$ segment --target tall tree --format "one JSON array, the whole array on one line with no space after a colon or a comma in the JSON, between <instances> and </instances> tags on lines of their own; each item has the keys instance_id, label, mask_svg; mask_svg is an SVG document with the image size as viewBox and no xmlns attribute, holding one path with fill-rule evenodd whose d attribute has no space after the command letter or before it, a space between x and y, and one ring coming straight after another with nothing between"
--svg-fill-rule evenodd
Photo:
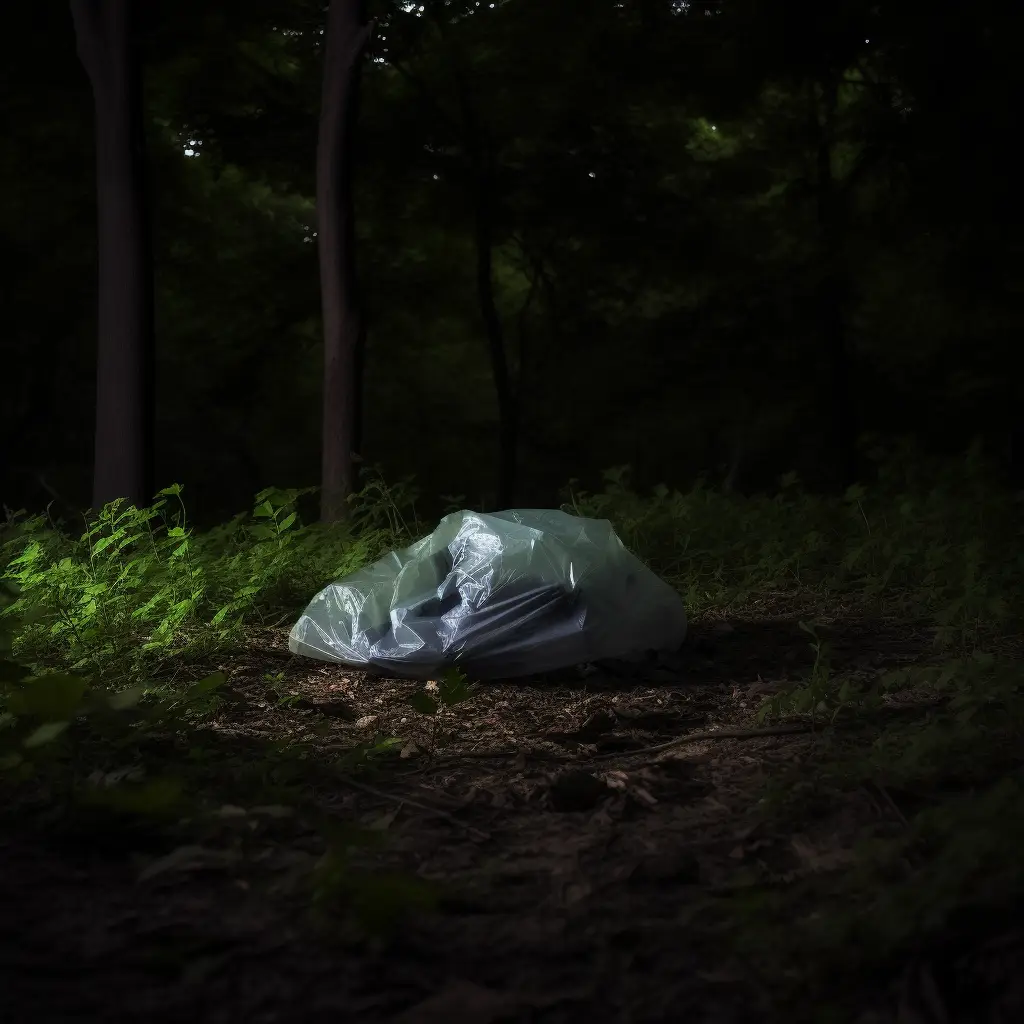
<instances>
[{"instance_id":1,"label":"tall tree","mask_svg":"<svg viewBox=\"0 0 1024 1024\"><path fill-rule=\"evenodd\" d=\"M324 349L321 495L321 519L325 522L337 522L347 517L347 498L353 489L355 453L359 407L359 382L357 378L365 339L355 266L354 208L352 198L353 143L358 111L358 95L362 56L376 23L365 23L365 0L330 0L325 33L323 84L316 168L316 196Z\"/></svg>"},{"instance_id":2,"label":"tall tree","mask_svg":"<svg viewBox=\"0 0 1024 1024\"><path fill-rule=\"evenodd\" d=\"M520 416L520 396L510 371L503 324L496 304L493 267L495 239L496 192L494 147L479 119L460 50L452 49L451 64L462 122L464 144L470 167L469 187L472 198L477 298L486 337L497 403L499 434L499 467L497 493L498 507L505 508L513 506L516 498Z\"/></svg>"},{"instance_id":3,"label":"tall tree","mask_svg":"<svg viewBox=\"0 0 1024 1024\"><path fill-rule=\"evenodd\" d=\"M154 348L152 255L146 185L140 53L133 33L137 5L128 0L70 0L79 56L91 83L95 106L96 190L98 218L98 328L93 503L95 509L116 498L126 498L138 505L147 504L153 493Z\"/></svg>"}]
</instances>

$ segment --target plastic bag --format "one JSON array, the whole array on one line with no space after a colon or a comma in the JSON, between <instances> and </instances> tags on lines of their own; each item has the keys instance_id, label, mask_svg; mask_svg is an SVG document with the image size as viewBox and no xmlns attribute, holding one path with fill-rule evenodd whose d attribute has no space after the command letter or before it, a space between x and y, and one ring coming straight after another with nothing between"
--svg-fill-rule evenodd
<instances>
[{"instance_id":1,"label":"plastic bag","mask_svg":"<svg viewBox=\"0 0 1024 1024\"><path fill-rule=\"evenodd\" d=\"M483 514L465 510L445 516L431 535L325 587L309 604L290 632L289 647L293 653L412 678L430 678L454 664L473 679L513 678L606 659L634 660L651 651L675 652L686 637L686 615L680 596L625 548L608 521L576 517L558 510L530 509Z\"/></svg>"}]
</instances>

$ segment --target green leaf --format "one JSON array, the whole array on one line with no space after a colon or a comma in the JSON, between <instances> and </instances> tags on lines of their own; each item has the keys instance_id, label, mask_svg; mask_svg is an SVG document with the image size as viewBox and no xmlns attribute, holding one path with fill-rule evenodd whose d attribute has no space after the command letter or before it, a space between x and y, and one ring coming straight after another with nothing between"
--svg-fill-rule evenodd
<instances>
[{"instance_id":1,"label":"green leaf","mask_svg":"<svg viewBox=\"0 0 1024 1024\"><path fill-rule=\"evenodd\" d=\"M277 535L276 531L271 527L263 525L253 525L249 527L248 531L251 536L259 540L274 539Z\"/></svg>"},{"instance_id":2,"label":"green leaf","mask_svg":"<svg viewBox=\"0 0 1024 1024\"><path fill-rule=\"evenodd\" d=\"M472 696L465 674L457 668L451 668L444 673L439 683L439 696L440 702L447 706L453 706L463 702Z\"/></svg>"},{"instance_id":3,"label":"green leaf","mask_svg":"<svg viewBox=\"0 0 1024 1024\"><path fill-rule=\"evenodd\" d=\"M8 698L8 709L17 716L30 716L48 720L64 720L72 718L79 709L88 687L86 681L78 676L59 673L53 673L30 678L24 687L10 694Z\"/></svg>"},{"instance_id":4,"label":"green leaf","mask_svg":"<svg viewBox=\"0 0 1024 1024\"><path fill-rule=\"evenodd\" d=\"M92 552L93 556L99 555L108 547L116 543L125 532L122 528L105 537L101 538L93 547Z\"/></svg>"},{"instance_id":5,"label":"green leaf","mask_svg":"<svg viewBox=\"0 0 1024 1024\"><path fill-rule=\"evenodd\" d=\"M183 489L182 485L178 484L173 484L159 491L158 491L156 496L159 497L176 496L181 494Z\"/></svg>"},{"instance_id":6,"label":"green leaf","mask_svg":"<svg viewBox=\"0 0 1024 1024\"><path fill-rule=\"evenodd\" d=\"M68 727L69 721L53 721L44 723L27 736L23 742L24 747L32 749L48 744L62 734Z\"/></svg>"},{"instance_id":7,"label":"green leaf","mask_svg":"<svg viewBox=\"0 0 1024 1024\"><path fill-rule=\"evenodd\" d=\"M210 692L214 691L224 684L226 680L226 676L224 672L218 671L206 677L190 686L186 692L185 696L188 701Z\"/></svg>"},{"instance_id":8,"label":"green leaf","mask_svg":"<svg viewBox=\"0 0 1024 1024\"><path fill-rule=\"evenodd\" d=\"M431 695L424 690L420 690L412 695L407 702L411 707L419 713L426 715L432 715L436 714L438 707L438 701L434 699Z\"/></svg>"},{"instance_id":9,"label":"green leaf","mask_svg":"<svg viewBox=\"0 0 1024 1024\"><path fill-rule=\"evenodd\" d=\"M135 707L143 696L145 691L144 687L134 687L111 693L107 696L107 704L113 710L117 711L126 710Z\"/></svg>"},{"instance_id":10,"label":"green leaf","mask_svg":"<svg viewBox=\"0 0 1024 1024\"><path fill-rule=\"evenodd\" d=\"M253 518L272 518L274 515L274 511L273 507L269 501L264 501L255 508L253 512Z\"/></svg>"},{"instance_id":11,"label":"green leaf","mask_svg":"<svg viewBox=\"0 0 1024 1024\"><path fill-rule=\"evenodd\" d=\"M279 530L283 532L293 525L297 517L297 512L292 512L284 518L279 525Z\"/></svg>"},{"instance_id":12,"label":"green leaf","mask_svg":"<svg viewBox=\"0 0 1024 1024\"><path fill-rule=\"evenodd\" d=\"M137 543L144 535L138 532L134 534L128 534L122 538L120 542L116 546L115 552L120 555Z\"/></svg>"},{"instance_id":13,"label":"green leaf","mask_svg":"<svg viewBox=\"0 0 1024 1024\"><path fill-rule=\"evenodd\" d=\"M210 624L216 626L223 622L224 619L235 610L234 602L224 606L213 616Z\"/></svg>"}]
</instances>

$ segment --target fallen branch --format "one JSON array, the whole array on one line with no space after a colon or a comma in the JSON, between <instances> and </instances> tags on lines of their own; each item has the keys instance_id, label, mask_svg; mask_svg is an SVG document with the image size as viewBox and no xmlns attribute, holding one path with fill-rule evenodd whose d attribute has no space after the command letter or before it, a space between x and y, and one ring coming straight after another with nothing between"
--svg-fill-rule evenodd
<instances>
[{"instance_id":1,"label":"fallen branch","mask_svg":"<svg viewBox=\"0 0 1024 1024\"><path fill-rule=\"evenodd\" d=\"M707 740L728 739L743 739L766 736L797 734L813 731L811 724L794 724L756 729L727 729L695 733L658 744L633 750L621 751L597 755L589 760L602 761L617 758L656 753L689 743Z\"/></svg>"},{"instance_id":2,"label":"fallen branch","mask_svg":"<svg viewBox=\"0 0 1024 1024\"><path fill-rule=\"evenodd\" d=\"M586 760L591 762L656 753L689 743L706 740L733 739L744 739L765 736L800 734L814 731L810 723L785 725L755 729L726 729L689 734L657 745L596 755ZM544 760L577 761L581 759L568 755L560 756L547 751L518 749L502 751L470 751L449 755L451 759L467 758L496 759L523 757L532 757Z\"/></svg>"}]
</instances>

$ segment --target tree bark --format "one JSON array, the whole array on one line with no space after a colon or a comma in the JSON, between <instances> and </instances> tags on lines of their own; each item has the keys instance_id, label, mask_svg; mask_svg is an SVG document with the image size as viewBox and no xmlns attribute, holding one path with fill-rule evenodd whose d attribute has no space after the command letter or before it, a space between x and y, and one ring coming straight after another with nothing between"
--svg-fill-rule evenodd
<instances>
[{"instance_id":1,"label":"tree bark","mask_svg":"<svg viewBox=\"0 0 1024 1024\"><path fill-rule=\"evenodd\" d=\"M95 106L95 117L98 235L98 328L93 506L97 510L114 499L126 498L140 508L153 497L154 381L153 275L145 160L141 64L133 32L136 4L129 0L70 0L79 56L91 83Z\"/></svg>"},{"instance_id":2,"label":"tree bark","mask_svg":"<svg viewBox=\"0 0 1024 1024\"><path fill-rule=\"evenodd\" d=\"M452 61L463 123L465 141L471 165L477 295L489 351L499 417L499 461L497 487L497 501L500 509L514 507L518 484L518 456L520 425L520 402L510 371L502 321L495 301L493 272L495 188L493 158L488 141L479 123L468 85L458 59L457 54Z\"/></svg>"},{"instance_id":3,"label":"tree bark","mask_svg":"<svg viewBox=\"0 0 1024 1024\"><path fill-rule=\"evenodd\" d=\"M355 241L352 187L353 143L357 119L361 58L376 23L364 23L365 0L330 0L325 33L324 72L316 167L316 195L321 294L324 340L324 366L322 432L321 521L329 523L345 520L349 510L347 500L354 488L358 426L361 353L364 336L355 265Z\"/></svg>"}]
</instances>

